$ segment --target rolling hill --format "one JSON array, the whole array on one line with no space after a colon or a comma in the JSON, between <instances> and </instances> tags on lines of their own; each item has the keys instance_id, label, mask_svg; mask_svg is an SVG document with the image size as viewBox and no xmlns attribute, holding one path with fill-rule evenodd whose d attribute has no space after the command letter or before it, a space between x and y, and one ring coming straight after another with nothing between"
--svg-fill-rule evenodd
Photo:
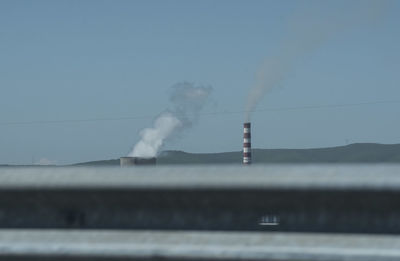
<instances>
[{"instance_id":1,"label":"rolling hill","mask_svg":"<svg viewBox=\"0 0 400 261\"><path fill-rule=\"evenodd\" d=\"M252 149L253 159L253 163L278 163L282 164L291 163L400 163L400 144L357 143L344 146L326 148L300 149ZM242 160L242 151L215 153L191 153L180 151L163 151L157 158L157 165L172 164L241 164ZM80 166L112 166L119 165L119 159L114 159L110 160L104 160L74 164Z\"/></svg>"}]
</instances>

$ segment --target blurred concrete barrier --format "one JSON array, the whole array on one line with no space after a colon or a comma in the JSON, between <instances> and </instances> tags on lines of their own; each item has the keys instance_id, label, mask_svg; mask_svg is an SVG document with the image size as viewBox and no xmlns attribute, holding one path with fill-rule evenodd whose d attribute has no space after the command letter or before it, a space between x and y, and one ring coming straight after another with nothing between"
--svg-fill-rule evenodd
<instances>
[{"instance_id":1,"label":"blurred concrete barrier","mask_svg":"<svg viewBox=\"0 0 400 261\"><path fill-rule=\"evenodd\" d=\"M113 168L96 170L83 168L19 169L2 169L0 175L0 228L109 229L243 231L255 231L365 233L400 234L400 190L399 167L395 166L387 168L370 166L362 168L346 167L339 168L319 167L293 167L283 168L260 167L242 168L143 168L125 169Z\"/></svg>"},{"instance_id":2,"label":"blurred concrete barrier","mask_svg":"<svg viewBox=\"0 0 400 261\"><path fill-rule=\"evenodd\" d=\"M319 166L254 166L170 168L166 167L104 168L0 168L0 260L75 261L98 260L116 261L129 260L214 260L327 261L389 261L400 260L400 214L400 166Z\"/></svg>"},{"instance_id":3,"label":"blurred concrete barrier","mask_svg":"<svg viewBox=\"0 0 400 261\"><path fill-rule=\"evenodd\" d=\"M43 261L54 260L60 261L69 260L104 260L111 261L134 260L222 260L226 261L241 260L297 261L301 260L314 261L391 261L400 260L400 240L397 236L379 235L353 235L288 233L264 232L209 232L137 231L75 230L0 230L0 260L39 260Z\"/></svg>"}]
</instances>

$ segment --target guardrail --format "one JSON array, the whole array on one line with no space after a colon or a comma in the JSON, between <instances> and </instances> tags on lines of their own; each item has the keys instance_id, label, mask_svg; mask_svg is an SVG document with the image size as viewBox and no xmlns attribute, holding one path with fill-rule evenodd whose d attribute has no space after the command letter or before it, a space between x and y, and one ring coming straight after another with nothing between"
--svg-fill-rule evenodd
<instances>
[{"instance_id":1,"label":"guardrail","mask_svg":"<svg viewBox=\"0 0 400 261\"><path fill-rule=\"evenodd\" d=\"M267 240L272 240L270 231L281 232L356 233L362 242L362 234L400 234L400 167L396 166L368 166L364 167L346 166L323 166L255 167L246 167L142 168L122 169L116 168L94 169L86 168L0 169L0 228L18 231L25 229L62 229L64 236L68 235L68 229L77 229L86 233L95 233L89 231L118 230L135 234L139 230L165 231L169 233L203 231L211 236L216 233L234 231L247 235L249 241L243 238L245 246L254 235ZM398 252L393 250L388 252L399 258ZM169 235L179 238L179 233ZM249 252L246 259L252 259ZM43 235L50 230L43 230ZM41 234L34 234L39 238ZM395 235L395 242L399 241Z\"/></svg>"},{"instance_id":2,"label":"guardrail","mask_svg":"<svg viewBox=\"0 0 400 261\"><path fill-rule=\"evenodd\" d=\"M106 260L111 261L134 260L175 260L186 261L222 260L226 261L241 260L260 261L258 260L279 261L394 261L400 259L400 240L397 236L358 235L316 234L264 232L220 232L206 231L200 232L150 231L69 230L0 230L0 260L20 260L55 260L59 261L70 260Z\"/></svg>"}]
</instances>

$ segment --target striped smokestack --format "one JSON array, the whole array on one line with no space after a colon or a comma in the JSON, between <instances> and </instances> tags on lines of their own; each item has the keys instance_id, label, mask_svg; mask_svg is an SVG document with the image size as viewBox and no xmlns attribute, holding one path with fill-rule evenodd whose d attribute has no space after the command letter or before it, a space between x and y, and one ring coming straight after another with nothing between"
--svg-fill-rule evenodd
<instances>
[{"instance_id":1,"label":"striped smokestack","mask_svg":"<svg viewBox=\"0 0 400 261\"><path fill-rule=\"evenodd\" d=\"M249 122L245 123L244 124L244 135L243 152L243 164L251 164L251 123Z\"/></svg>"}]
</instances>

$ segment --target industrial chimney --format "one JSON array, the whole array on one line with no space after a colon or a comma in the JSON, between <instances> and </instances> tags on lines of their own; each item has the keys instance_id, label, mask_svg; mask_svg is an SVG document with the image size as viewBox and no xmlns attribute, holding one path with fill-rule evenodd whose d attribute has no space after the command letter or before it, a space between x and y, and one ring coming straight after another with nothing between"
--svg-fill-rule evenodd
<instances>
[{"instance_id":1,"label":"industrial chimney","mask_svg":"<svg viewBox=\"0 0 400 261\"><path fill-rule=\"evenodd\" d=\"M245 124L244 122L244 132L243 149L243 164L251 164L251 124L250 122L246 122Z\"/></svg>"}]
</instances>

